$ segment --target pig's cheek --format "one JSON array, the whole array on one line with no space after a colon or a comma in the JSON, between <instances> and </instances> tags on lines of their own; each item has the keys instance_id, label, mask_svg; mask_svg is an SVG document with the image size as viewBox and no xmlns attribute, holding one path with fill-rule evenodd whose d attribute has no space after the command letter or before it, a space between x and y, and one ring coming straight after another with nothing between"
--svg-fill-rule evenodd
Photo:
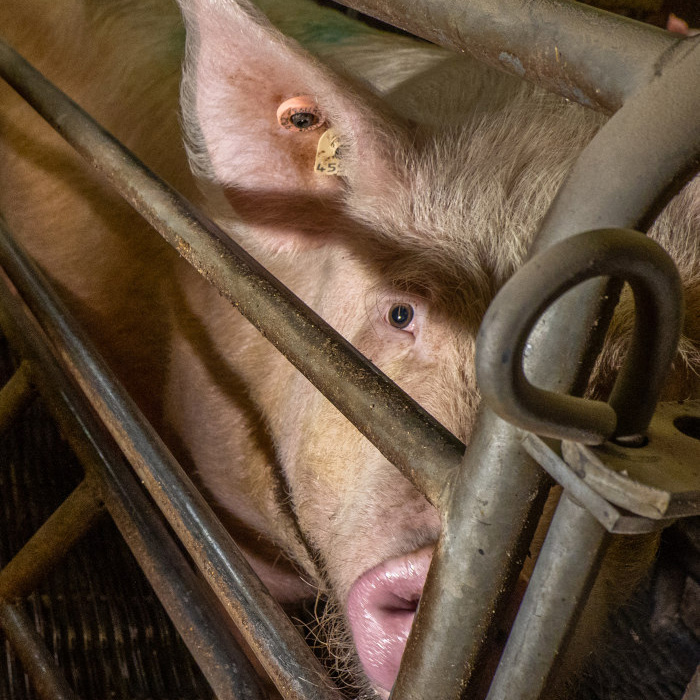
<instances>
[{"instance_id":1,"label":"pig's cheek","mask_svg":"<svg viewBox=\"0 0 700 700\"><path fill-rule=\"evenodd\" d=\"M361 436L344 418L333 415L336 411L303 377L299 377L289 385L288 400L281 411L276 432L280 461L290 493L291 501L301 528L314 543L318 532L328 531L329 524L341 510L340 499L351 487L357 470L349 463L355 459L362 440Z\"/></svg>"},{"instance_id":2,"label":"pig's cheek","mask_svg":"<svg viewBox=\"0 0 700 700\"><path fill-rule=\"evenodd\" d=\"M321 556L337 597L344 601L352 584L358 576L385 559L435 540L439 527L439 517L394 466L390 464L324 399L317 394L304 403L303 415L295 416L294 432L305 435L304 443L297 441L294 448L285 453L283 462L292 502L299 524L307 539Z\"/></svg>"}]
</instances>

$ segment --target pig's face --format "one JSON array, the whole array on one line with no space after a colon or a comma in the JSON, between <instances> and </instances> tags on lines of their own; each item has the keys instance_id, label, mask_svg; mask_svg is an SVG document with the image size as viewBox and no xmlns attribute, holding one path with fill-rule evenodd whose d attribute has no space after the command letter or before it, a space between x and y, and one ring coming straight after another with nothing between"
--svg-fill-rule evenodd
<instances>
[{"instance_id":1,"label":"pig's face","mask_svg":"<svg viewBox=\"0 0 700 700\"><path fill-rule=\"evenodd\" d=\"M388 690L393 684L441 524L437 511L302 377L296 374L292 387L293 400L283 410L284 416L296 415L298 419L287 422L288 435L281 452L298 520L336 603L345 611L350 622L355 645L367 675L376 686ZM472 336L432 311L428 303L419 297L386 290L379 292L367 280L344 313L331 303L327 315L361 351L460 437L465 438L474 412L474 379L464 361L472 352ZM359 276L345 282L360 282Z\"/></svg>"},{"instance_id":2,"label":"pig's face","mask_svg":"<svg viewBox=\"0 0 700 700\"><path fill-rule=\"evenodd\" d=\"M503 79L488 94L479 88L490 74L397 39L402 56L381 56L371 64L366 57L386 42L364 29L365 50L353 57L354 44L339 42L327 50L351 68L354 59L382 87L374 89L339 77L277 33L246 3L181 0L188 26L189 58L183 95L192 162L210 196L209 206L224 228L236 211L232 234L346 338L461 439L467 442L478 401L473 368L474 340L479 321L496 289L511 274L576 150L593 130L584 113ZM441 523L436 510L312 386L271 349L225 335L252 398L269 434L283 486L285 504L257 498L256 513L239 495L252 490L237 476L243 465L218 466L215 478L207 474L206 459L198 465L209 490L240 520L277 543L313 583L344 609L363 667L375 687L386 693L393 683ZM339 135L344 175L323 176L314 170L318 138L330 127ZM304 113L323 123L288 128L277 112L292 99L308 103ZM311 27L336 22L316 8L306 19ZM552 120L559 120L561 137L551 143ZM283 3L288 16L296 15L289 3Z\"/></svg>"}]
</instances>

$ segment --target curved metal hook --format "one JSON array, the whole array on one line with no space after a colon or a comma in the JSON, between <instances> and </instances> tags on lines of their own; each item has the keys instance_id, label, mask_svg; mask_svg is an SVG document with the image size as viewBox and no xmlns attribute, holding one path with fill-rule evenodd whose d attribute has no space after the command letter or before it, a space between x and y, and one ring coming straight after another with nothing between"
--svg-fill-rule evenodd
<instances>
[{"instance_id":1,"label":"curved metal hook","mask_svg":"<svg viewBox=\"0 0 700 700\"><path fill-rule=\"evenodd\" d=\"M625 229L603 229L579 234L554 245L527 262L500 290L484 317L477 340L476 358L477 378L483 398L496 413L509 422L540 435L598 445L608 439L640 435L646 429L674 357L680 335L683 315L683 295L680 277L672 260L658 244L641 233ZM635 324L630 348L608 403L560 394L533 386L524 375L523 355L529 335L542 313L568 290L582 282L597 276L609 276L627 281L632 288L635 302Z\"/></svg>"}]
</instances>

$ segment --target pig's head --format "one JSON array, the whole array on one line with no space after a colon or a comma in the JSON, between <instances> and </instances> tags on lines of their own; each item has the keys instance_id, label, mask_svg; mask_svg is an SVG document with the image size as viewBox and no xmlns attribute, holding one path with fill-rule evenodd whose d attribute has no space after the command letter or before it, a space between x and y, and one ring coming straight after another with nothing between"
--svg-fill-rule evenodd
<instances>
[{"instance_id":1,"label":"pig's head","mask_svg":"<svg viewBox=\"0 0 700 700\"><path fill-rule=\"evenodd\" d=\"M200 179L210 213L295 292L456 435L467 442L478 401L473 368L474 339L480 319L494 293L521 260L534 230L576 152L593 132L596 120L579 109L439 50L355 27L333 12L290 1L281 3L289 27L314 53L282 35L252 5L232 0L181 0L188 32L188 58L183 92L185 124L193 167ZM305 379L291 370L285 360L251 340L240 343L230 362L238 363L249 393L268 429L288 503L261 505L255 517L241 507L235 515L273 540L310 580L343 610L363 667L375 688L386 694L393 683L440 526L438 513ZM315 167L320 137L330 128L338 138L341 174L323 175ZM228 496L220 478L208 485L224 505L240 503L241 494ZM277 513L291 509L293 528Z\"/></svg>"}]
</instances>

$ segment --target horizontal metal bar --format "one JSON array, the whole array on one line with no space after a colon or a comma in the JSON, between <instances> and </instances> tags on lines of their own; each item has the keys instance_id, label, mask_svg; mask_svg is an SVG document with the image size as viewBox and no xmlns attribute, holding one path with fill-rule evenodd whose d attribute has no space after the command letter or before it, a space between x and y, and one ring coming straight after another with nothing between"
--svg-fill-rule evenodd
<instances>
[{"instance_id":1,"label":"horizontal metal bar","mask_svg":"<svg viewBox=\"0 0 700 700\"><path fill-rule=\"evenodd\" d=\"M488 64L540 85L569 99L602 111L613 112L630 96L654 77L659 67L683 40L665 31L576 2L560 0L408 0L336 0L343 4L437 44L469 54Z\"/></svg>"},{"instance_id":2,"label":"horizontal metal bar","mask_svg":"<svg viewBox=\"0 0 700 700\"><path fill-rule=\"evenodd\" d=\"M35 689L42 700L79 700L77 694L72 690L56 665L43 640L36 631L32 620L20 609L8 601L0 598L0 624L8 640L12 645L21 661L25 671L32 679Z\"/></svg>"},{"instance_id":3,"label":"horizontal metal bar","mask_svg":"<svg viewBox=\"0 0 700 700\"><path fill-rule=\"evenodd\" d=\"M123 452L199 569L284 697L305 700L339 698L339 692L330 687L326 675L299 633L263 585L212 510L95 351L75 325L68 311L55 295L39 270L21 250L0 222L0 263L58 350L60 357Z\"/></svg>"},{"instance_id":4,"label":"horizontal metal bar","mask_svg":"<svg viewBox=\"0 0 700 700\"><path fill-rule=\"evenodd\" d=\"M30 404L36 393L31 382L31 372L28 363L22 362L15 372L0 392L0 434L4 433L20 415L23 410Z\"/></svg>"},{"instance_id":5,"label":"horizontal metal bar","mask_svg":"<svg viewBox=\"0 0 700 700\"><path fill-rule=\"evenodd\" d=\"M158 178L71 100L45 79L5 43L0 41L0 75L16 90L147 219L154 227L297 367L384 455L410 478L432 503L437 504L446 479L460 462L465 446L373 365L333 329L272 276L225 233L205 218L177 193Z\"/></svg>"},{"instance_id":6,"label":"horizontal metal bar","mask_svg":"<svg viewBox=\"0 0 700 700\"><path fill-rule=\"evenodd\" d=\"M26 314L26 309L5 284L3 275L0 285L0 323L13 348L31 360L42 395L48 409L86 470L92 485L98 491L126 542L219 700L262 700L267 696L260 686L256 673L232 636L230 627L203 580L192 568L164 524L160 515L137 483L126 460L79 390L63 372L45 338Z\"/></svg>"},{"instance_id":7,"label":"horizontal metal bar","mask_svg":"<svg viewBox=\"0 0 700 700\"><path fill-rule=\"evenodd\" d=\"M0 571L0 597L8 599L24 597L34 590L39 582L91 528L103 510L101 501L88 482L84 480L65 500L13 558Z\"/></svg>"}]
</instances>

